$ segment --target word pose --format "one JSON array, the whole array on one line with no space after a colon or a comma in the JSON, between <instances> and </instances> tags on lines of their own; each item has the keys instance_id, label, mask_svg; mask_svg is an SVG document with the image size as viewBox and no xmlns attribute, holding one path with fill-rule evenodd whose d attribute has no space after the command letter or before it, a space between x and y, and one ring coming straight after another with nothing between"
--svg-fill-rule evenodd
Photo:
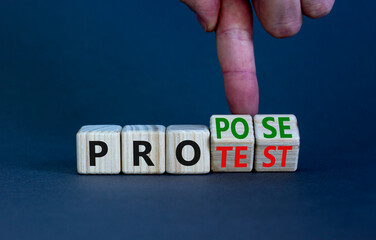
<instances>
[{"instance_id":1,"label":"word pose","mask_svg":"<svg viewBox=\"0 0 376 240\"><path fill-rule=\"evenodd\" d=\"M210 172L251 172L254 166L255 171L285 171L296 171L298 160L300 140L296 117L292 115L256 115L253 120L250 115L213 115L210 120L210 131L205 125L173 125L166 128L160 125L128 125L123 128L117 125L93 125L83 126L77 134L77 168L79 174L119 174L121 171L126 174L162 174L166 172L173 174L204 174Z\"/></svg>"}]
</instances>

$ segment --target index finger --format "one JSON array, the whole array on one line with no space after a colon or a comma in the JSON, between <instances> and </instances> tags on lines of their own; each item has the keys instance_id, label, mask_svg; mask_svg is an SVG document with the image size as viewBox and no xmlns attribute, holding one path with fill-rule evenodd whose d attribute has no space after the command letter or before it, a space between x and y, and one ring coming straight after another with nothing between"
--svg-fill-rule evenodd
<instances>
[{"instance_id":1,"label":"index finger","mask_svg":"<svg viewBox=\"0 0 376 240\"><path fill-rule=\"evenodd\" d=\"M254 54L252 34L253 34L252 17L252 13L249 2L245 0L222 0L218 24L216 30L217 52L224 79L225 90L226 96L231 112L235 114L248 114L255 115L258 111L259 97Z\"/></svg>"}]
</instances>

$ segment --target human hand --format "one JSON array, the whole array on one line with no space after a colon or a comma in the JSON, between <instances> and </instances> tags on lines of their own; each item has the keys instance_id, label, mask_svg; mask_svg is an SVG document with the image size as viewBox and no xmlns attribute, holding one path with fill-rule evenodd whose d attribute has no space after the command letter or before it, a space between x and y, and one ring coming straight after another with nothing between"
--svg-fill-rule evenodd
<instances>
[{"instance_id":1,"label":"human hand","mask_svg":"<svg viewBox=\"0 0 376 240\"><path fill-rule=\"evenodd\" d=\"M225 93L231 112L235 114L248 114L255 115L258 111L259 97L254 55L252 35L253 33L252 12L250 3L246 0L180 0L184 3L193 11L195 12L198 20L206 32L216 31L217 52L223 75L225 88ZM277 38L283 38L292 36L299 32L302 24L302 14L312 18L319 18L328 14L332 8L335 0L252 0L253 7L263 27L268 33Z\"/></svg>"}]
</instances>

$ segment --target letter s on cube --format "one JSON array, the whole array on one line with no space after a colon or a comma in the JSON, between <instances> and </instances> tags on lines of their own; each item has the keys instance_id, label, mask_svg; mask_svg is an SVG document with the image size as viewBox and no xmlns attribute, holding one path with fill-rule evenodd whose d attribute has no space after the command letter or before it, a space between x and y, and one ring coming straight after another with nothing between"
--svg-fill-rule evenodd
<instances>
[{"instance_id":1,"label":"letter s on cube","mask_svg":"<svg viewBox=\"0 0 376 240\"><path fill-rule=\"evenodd\" d=\"M259 172L292 172L297 170L300 142L300 137L296 117L293 115L282 114L276 115L267 115L259 114L254 117L255 137L256 144L255 151L255 170Z\"/></svg>"}]
</instances>

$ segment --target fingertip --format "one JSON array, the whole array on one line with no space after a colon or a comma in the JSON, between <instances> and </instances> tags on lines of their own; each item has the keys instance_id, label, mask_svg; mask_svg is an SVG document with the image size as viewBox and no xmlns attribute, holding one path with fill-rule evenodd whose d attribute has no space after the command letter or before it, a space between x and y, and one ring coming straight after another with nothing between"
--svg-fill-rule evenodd
<instances>
[{"instance_id":1,"label":"fingertip","mask_svg":"<svg viewBox=\"0 0 376 240\"><path fill-rule=\"evenodd\" d=\"M207 24L203 18L201 17L199 16L201 15L196 14L196 17L199 23L205 32L208 32L208 28Z\"/></svg>"},{"instance_id":2,"label":"fingertip","mask_svg":"<svg viewBox=\"0 0 376 240\"><path fill-rule=\"evenodd\" d=\"M283 38L291 37L297 34L300 30L302 25L302 21L300 20L296 20L298 21L292 21L294 22L276 24L276 25L271 27L267 27L266 30L269 34L276 38L282 39Z\"/></svg>"},{"instance_id":3,"label":"fingertip","mask_svg":"<svg viewBox=\"0 0 376 240\"><path fill-rule=\"evenodd\" d=\"M335 1L333 0L323 0L317 1L307 0L303 0L302 3L302 8L304 15L313 19L315 19L323 17L329 14L331 11L333 7Z\"/></svg>"},{"instance_id":4,"label":"fingertip","mask_svg":"<svg viewBox=\"0 0 376 240\"><path fill-rule=\"evenodd\" d=\"M259 101L259 96L258 85L256 75L254 72L223 72L224 77L225 89L226 96L230 110L234 114L249 114L253 116L258 113Z\"/></svg>"},{"instance_id":5,"label":"fingertip","mask_svg":"<svg viewBox=\"0 0 376 240\"><path fill-rule=\"evenodd\" d=\"M290 37L295 35L299 32L302 25L302 11L301 7L300 0L286 0L282 1L278 0L263 1L259 0L253 0L254 4L254 8L257 15L264 29L272 36L278 38L283 38Z\"/></svg>"},{"instance_id":6,"label":"fingertip","mask_svg":"<svg viewBox=\"0 0 376 240\"><path fill-rule=\"evenodd\" d=\"M199 14L196 14L196 17L199 23L205 32L213 32L215 29L217 24L217 20L213 21L213 19L209 19L209 20L200 16Z\"/></svg>"},{"instance_id":7,"label":"fingertip","mask_svg":"<svg viewBox=\"0 0 376 240\"><path fill-rule=\"evenodd\" d=\"M255 104L247 106L233 106L229 103L230 110L232 114L238 114L247 115L251 115L252 117L258 114L258 101L257 104Z\"/></svg>"},{"instance_id":8,"label":"fingertip","mask_svg":"<svg viewBox=\"0 0 376 240\"><path fill-rule=\"evenodd\" d=\"M220 6L220 1L218 0L180 0L184 3L194 12L196 13L196 16L198 21L202 27L206 32L210 32L215 30L217 24Z\"/></svg>"}]
</instances>

